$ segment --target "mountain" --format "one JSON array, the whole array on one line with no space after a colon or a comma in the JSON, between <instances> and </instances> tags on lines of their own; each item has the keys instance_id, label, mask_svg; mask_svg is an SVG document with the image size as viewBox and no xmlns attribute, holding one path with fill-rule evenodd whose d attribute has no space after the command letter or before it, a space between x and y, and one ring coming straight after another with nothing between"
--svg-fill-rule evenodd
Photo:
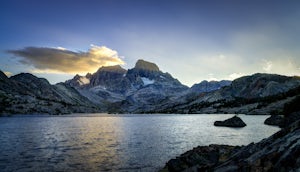
<instances>
[{"instance_id":1,"label":"mountain","mask_svg":"<svg viewBox=\"0 0 300 172\"><path fill-rule=\"evenodd\" d=\"M171 101L176 98L179 93L186 91L188 87L181 84L178 80L174 78L168 73L164 73L154 64L143 60L139 60L133 69L128 70L126 77L132 85L132 89L126 94L126 99L122 102L120 107L121 111L126 112L142 113L147 111L154 110L158 106L163 103Z\"/></svg>"},{"instance_id":2,"label":"mountain","mask_svg":"<svg viewBox=\"0 0 300 172\"><path fill-rule=\"evenodd\" d=\"M272 74L257 74L242 77L235 80L228 86L223 87L217 90L196 95L183 96L175 102L169 102L156 109L156 112L163 113L232 113L255 114L271 114L277 111L294 98L298 94L298 90L300 90L300 79L297 77L290 77Z\"/></svg>"},{"instance_id":3,"label":"mountain","mask_svg":"<svg viewBox=\"0 0 300 172\"><path fill-rule=\"evenodd\" d=\"M291 102L298 96L300 96L300 78L269 74L263 74L259 73L252 75L239 78L233 81L203 81L194 85L190 88L182 84L168 73L162 72L156 64L142 60L138 60L133 68L127 70L118 65L112 66L101 67L93 74L88 73L84 76L76 75L71 79L65 82L52 85L45 79L37 77L28 73L22 73L9 78L2 72L0 72L0 114L9 113L23 113L27 114L36 113L46 113L53 114L83 112L137 113L232 113L255 114L279 114L287 103Z\"/></svg>"},{"instance_id":4,"label":"mountain","mask_svg":"<svg viewBox=\"0 0 300 172\"><path fill-rule=\"evenodd\" d=\"M55 85L51 85L46 79L40 78L28 73L23 73L10 77L11 78L4 77L3 72L0 72L1 79L0 86L0 114L60 114L80 112L95 112L100 110L92 104L89 100L82 96L72 87L63 83L60 83Z\"/></svg>"},{"instance_id":5,"label":"mountain","mask_svg":"<svg viewBox=\"0 0 300 172\"><path fill-rule=\"evenodd\" d=\"M170 74L162 72L156 64L142 60L138 60L136 63L134 68L127 70L124 69L118 65L117 66L101 67L96 73L83 76L76 75L73 79L64 82L67 84L74 87L82 95L100 106L105 107L108 111L115 112L140 112L147 111L154 108L162 102L168 101L174 97L180 92L182 92L188 89L188 87L181 84L178 80L173 78Z\"/></svg>"},{"instance_id":6,"label":"mountain","mask_svg":"<svg viewBox=\"0 0 300 172\"><path fill-rule=\"evenodd\" d=\"M204 93L214 91L219 89L225 86L229 86L231 83L232 82L228 80L216 81L209 81L209 82L205 80L197 84L195 84L190 88L191 92L202 93Z\"/></svg>"},{"instance_id":7,"label":"mountain","mask_svg":"<svg viewBox=\"0 0 300 172\"><path fill-rule=\"evenodd\" d=\"M289 77L280 75L270 74L264 74L258 73L251 76L245 76L237 79L232 82L231 89L232 96L237 97L245 98L248 99L260 97L265 97L274 95L285 92L292 88L294 88L299 85L299 78L293 77Z\"/></svg>"}]
</instances>

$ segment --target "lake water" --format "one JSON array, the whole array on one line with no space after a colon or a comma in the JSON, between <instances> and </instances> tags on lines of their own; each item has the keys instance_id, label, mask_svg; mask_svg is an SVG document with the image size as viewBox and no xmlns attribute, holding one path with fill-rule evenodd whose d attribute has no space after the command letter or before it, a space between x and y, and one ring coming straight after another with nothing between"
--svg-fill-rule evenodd
<instances>
[{"instance_id":1,"label":"lake water","mask_svg":"<svg viewBox=\"0 0 300 172\"><path fill-rule=\"evenodd\" d=\"M216 120L224 120L234 115L121 115L85 114L87 115L55 116L26 116L0 117L0 171L115 171L156 171L164 166L167 161L199 145L219 144L242 145L260 141L262 139L271 135L279 130L279 128L265 125L262 122L269 116L253 116L239 115L245 122L247 126L241 129L228 128L224 127L214 127L212 123Z\"/></svg>"}]
</instances>

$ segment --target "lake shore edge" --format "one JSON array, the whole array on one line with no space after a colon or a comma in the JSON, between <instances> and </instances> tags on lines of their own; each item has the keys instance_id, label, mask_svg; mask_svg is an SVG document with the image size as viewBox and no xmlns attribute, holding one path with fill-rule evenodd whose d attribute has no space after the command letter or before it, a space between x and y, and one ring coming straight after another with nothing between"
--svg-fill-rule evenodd
<instances>
[{"instance_id":1,"label":"lake shore edge","mask_svg":"<svg viewBox=\"0 0 300 172\"><path fill-rule=\"evenodd\" d=\"M300 138L300 120L298 120L269 137L257 143L251 143L246 146L217 145L213 144L208 146L199 146L194 148L167 162L164 168L161 169L160 172L194 171L264 171L272 171L276 170L283 171L295 171L300 170L300 159L299 155L300 151L300 142L298 141Z\"/></svg>"}]
</instances>

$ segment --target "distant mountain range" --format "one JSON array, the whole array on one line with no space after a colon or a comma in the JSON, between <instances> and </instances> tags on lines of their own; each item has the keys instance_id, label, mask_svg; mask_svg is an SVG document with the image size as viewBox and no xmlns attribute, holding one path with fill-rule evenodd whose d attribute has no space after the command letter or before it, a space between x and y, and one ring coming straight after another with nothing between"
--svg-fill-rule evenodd
<instances>
[{"instance_id":1,"label":"distant mountain range","mask_svg":"<svg viewBox=\"0 0 300 172\"><path fill-rule=\"evenodd\" d=\"M271 113L295 97L292 92L297 90L300 85L300 79L297 77L291 77L268 74L255 74L251 76L242 77L233 81L204 81L194 85L190 88L182 84L168 73L162 72L156 64L142 60L138 60L134 68L127 70L118 65L99 68L97 72L83 76L77 75L73 78L65 82L52 85L45 79L35 77L33 74L23 73L8 78L4 73L0 71L0 114L59 114L89 112L130 113L262 113L267 114ZM273 98L271 102L266 103L268 99Z\"/></svg>"},{"instance_id":2,"label":"distant mountain range","mask_svg":"<svg viewBox=\"0 0 300 172\"><path fill-rule=\"evenodd\" d=\"M286 103L291 101L300 95L300 77L292 77L270 74L262 74L258 73L250 76L246 76L236 79L229 85L207 93L204 92L198 95L185 95L178 99L177 100L179 101L166 104L157 108L155 112L164 113L222 113L245 114L269 114L280 113Z\"/></svg>"}]
</instances>

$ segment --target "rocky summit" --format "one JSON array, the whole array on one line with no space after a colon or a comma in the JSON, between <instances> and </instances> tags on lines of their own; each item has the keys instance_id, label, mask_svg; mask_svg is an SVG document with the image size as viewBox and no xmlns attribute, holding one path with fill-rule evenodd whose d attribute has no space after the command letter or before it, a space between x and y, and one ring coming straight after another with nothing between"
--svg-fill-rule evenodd
<instances>
[{"instance_id":1,"label":"rocky summit","mask_svg":"<svg viewBox=\"0 0 300 172\"><path fill-rule=\"evenodd\" d=\"M136 63L134 68L137 69L147 70L152 71L160 71L158 67L155 63L150 63L152 62L145 61L141 59L139 59Z\"/></svg>"}]
</instances>

